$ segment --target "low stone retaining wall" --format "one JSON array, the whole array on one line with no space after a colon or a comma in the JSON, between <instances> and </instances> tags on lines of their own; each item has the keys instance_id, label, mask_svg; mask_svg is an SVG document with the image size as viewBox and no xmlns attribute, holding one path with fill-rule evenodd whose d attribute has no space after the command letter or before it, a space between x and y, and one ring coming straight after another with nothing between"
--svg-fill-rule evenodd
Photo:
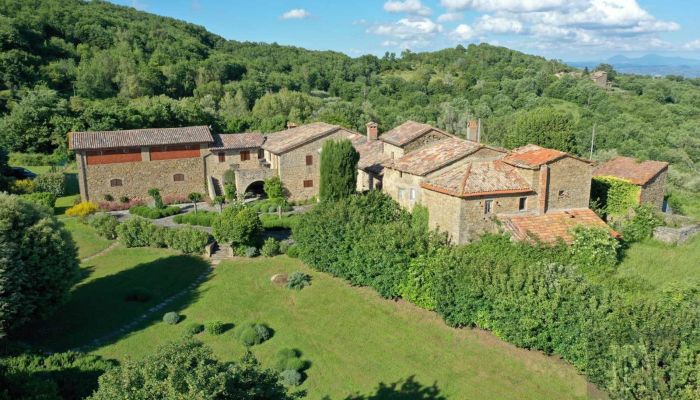
<instances>
[{"instance_id":1,"label":"low stone retaining wall","mask_svg":"<svg viewBox=\"0 0 700 400\"><path fill-rule=\"evenodd\" d=\"M655 228L653 233L653 237L658 240L670 244L676 244L681 245L700 232L700 224L696 223L696 224L676 228L664 226Z\"/></svg>"}]
</instances>

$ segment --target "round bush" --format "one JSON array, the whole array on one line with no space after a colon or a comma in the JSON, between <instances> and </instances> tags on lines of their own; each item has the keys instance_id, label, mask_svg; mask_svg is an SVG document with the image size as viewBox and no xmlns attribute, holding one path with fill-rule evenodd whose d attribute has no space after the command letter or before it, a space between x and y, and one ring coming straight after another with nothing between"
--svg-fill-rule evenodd
<instances>
[{"instance_id":1,"label":"round bush","mask_svg":"<svg viewBox=\"0 0 700 400\"><path fill-rule=\"evenodd\" d=\"M270 329L268 328L264 325L260 324L256 324L254 327L258 336L261 340L259 341L262 342L268 340L270 337Z\"/></svg>"},{"instance_id":2,"label":"round bush","mask_svg":"<svg viewBox=\"0 0 700 400\"><path fill-rule=\"evenodd\" d=\"M280 254L280 243L275 239L270 237L266 240L261 248L260 253L264 256L269 257L273 257Z\"/></svg>"},{"instance_id":3,"label":"round bush","mask_svg":"<svg viewBox=\"0 0 700 400\"><path fill-rule=\"evenodd\" d=\"M206 331L210 334L215 335L219 335L224 333L225 328L225 324L221 321L211 321L206 324Z\"/></svg>"},{"instance_id":4,"label":"round bush","mask_svg":"<svg viewBox=\"0 0 700 400\"><path fill-rule=\"evenodd\" d=\"M189 335L195 335L200 333L204 331L206 329L205 328L203 324L195 323L191 323L193 324L188 325L186 329L186 333Z\"/></svg>"},{"instance_id":5,"label":"round bush","mask_svg":"<svg viewBox=\"0 0 700 400\"><path fill-rule=\"evenodd\" d=\"M170 325L174 325L178 323L180 319L180 317L178 313L174 312L168 312L164 314L163 318L163 322Z\"/></svg>"},{"instance_id":6,"label":"round bush","mask_svg":"<svg viewBox=\"0 0 700 400\"><path fill-rule=\"evenodd\" d=\"M239 334L239 339L244 345L249 347L257 344L261 343L258 333L255 328L249 327L241 330Z\"/></svg>"},{"instance_id":7,"label":"round bush","mask_svg":"<svg viewBox=\"0 0 700 400\"><path fill-rule=\"evenodd\" d=\"M286 254L288 257L293 258L298 258L299 254L299 250L297 245L290 245L287 249Z\"/></svg>"},{"instance_id":8,"label":"round bush","mask_svg":"<svg viewBox=\"0 0 700 400\"><path fill-rule=\"evenodd\" d=\"M280 376L283 383L288 386L296 386L300 385L302 381L302 377L301 373L295 370L285 370L280 373Z\"/></svg>"},{"instance_id":9,"label":"round bush","mask_svg":"<svg viewBox=\"0 0 700 400\"><path fill-rule=\"evenodd\" d=\"M235 337L241 341L245 346L251 346L259 344L270 338L271 332L267 326L260 324L247 322L238 326L234 333Z\"/></svg>"},{"instance_id":10,"label":"round bush","mask_svg":"<svg viewBox=\"0 0 700 400\"><path fill-rule=\"evenodd\" d=\"M296 290L300 290L311 284L310 283L311 278L309 275L299 271L295 271L289 276L287 284L287 288Z\"/></svg>"}]
</instances>

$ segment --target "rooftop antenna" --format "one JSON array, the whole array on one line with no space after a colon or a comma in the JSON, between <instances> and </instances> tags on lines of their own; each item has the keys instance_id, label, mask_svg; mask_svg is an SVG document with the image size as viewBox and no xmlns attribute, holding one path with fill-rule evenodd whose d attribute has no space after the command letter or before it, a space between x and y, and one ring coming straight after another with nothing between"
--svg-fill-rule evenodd
<instances>
[{"instance_id":1,"label":"rooftop antenna","mask_svg":"<svg viewBox=\"0 0 700 400\"><path fill-rule=\"evenodd\" d=\"M594 122L592 130L592 137L591 141L590 154L589 159L592 160L593 152L594 148L594 144L596 131L596 125Z\"/></svg>"}]
</instances>

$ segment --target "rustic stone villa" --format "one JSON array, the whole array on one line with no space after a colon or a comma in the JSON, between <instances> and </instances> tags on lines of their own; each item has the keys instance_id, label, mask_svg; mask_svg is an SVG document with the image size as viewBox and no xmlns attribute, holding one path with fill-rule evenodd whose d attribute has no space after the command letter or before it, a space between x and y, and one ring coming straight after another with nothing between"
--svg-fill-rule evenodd
<instances>
[{"instance_id":1,"label":"rustic stone villa","mask_svg":"<svg viewBox=\"0 0 700 400\"><path fill-rule=\"evenodd\" d=\"M70 135L69 147L75 151L78 163L81 197L86 200L100 201L107 197L145 198L149 188L158 187L164 195L185 195L191 192L207 193L211 197L221 194L226 171L234 171L236 189L239 194L262 191L263 180L275 176L279 176L292 200L307 199L317 195L320 175L320 153L325 140L349 139L359 153L357 191L382 190L408 210L420 203L429 210L429 226L446 232L454 243L470 242L486 232L509 231L515 239L538 239L543 241L570 240L569 228L577 224L607 226L588 207L593 166L590 162L560 151L529 145L511 151L479 143L479 124L474 120L469 122L467 141L426 124L408 121L379 136L377 123L368 122L366 136L336 125L319 122L300 126L289 125L288 129L274 133L214 134L205 126L101 132L75 132Z\"/></svg>"},{"instance_id":2,"label":"rustic stone villa","mask_svg":"<svg viewBox=\"0 0 700 400\"><path fill-rule=\"evenodd\" d=\"M647 161L639 162L633 158L625 157L617 157L602 164L595 168L593 175L597 177L612 177L627 181L639 187L639 196L637 200L639 204L649 204L659 210L663 210L664 206L665 189L668 170L668 163L659 161Z\"/></svg>"}]
</instances>

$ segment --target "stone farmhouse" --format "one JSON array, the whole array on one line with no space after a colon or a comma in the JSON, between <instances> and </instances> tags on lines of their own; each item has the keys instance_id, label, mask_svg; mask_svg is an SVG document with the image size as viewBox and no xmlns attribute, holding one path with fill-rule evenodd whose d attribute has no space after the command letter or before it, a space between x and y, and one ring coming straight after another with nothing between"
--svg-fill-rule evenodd
<instances>
[{"instance_id":1,"label":"stone farmhouse","mask_svg":"<svg viewBox=\"0 0 700 400\"><path fill-rule=\"evenodd\" d=\"M69 147L75 151L78 164L81 196L85 200L100 201L109 197L144 198L149 188L158 187L164 195L185 195L191 192L207 193L211 198L221 193L226 171L234 171L237 193L262 192L263 180L275 176L279 176L292 200L307 199L317 195L320 175L320 153L325 140L349 139L359 153L357 191L382 190L410 211L418 203L429 209L429 226L446 232L454 243L466 243L487 232L508 231L517 239L537 238L542 241L571 240L568 229L577 224L608 226L588 209L592 170L591 162L560 151L529 145L511 151L478 143L478 123L470 120L468 141L426 124L408 121L379 136L377 123L368 122L366 136L336 125L319 122L300 126L289 125L288 129L274 133L214 134L205 126L101 132L74 132L70 134Z\"/></svg>"},{"instance_id":2,"label":"stone farmhouse","mask_svg":"<svg viewBox=\"0 0 700 400\"><path fill-rule=\"evenodd\" d=\"M664 209L665 188L668 171L668 163L659 161L647 161L639 162L632 158L620 156L602 164L595 168L593 175L597 177L612 177L627 181L640 187L639 196L637 200L639 204L649 204L660 211Z\"/></svg>"}]
</instances>

